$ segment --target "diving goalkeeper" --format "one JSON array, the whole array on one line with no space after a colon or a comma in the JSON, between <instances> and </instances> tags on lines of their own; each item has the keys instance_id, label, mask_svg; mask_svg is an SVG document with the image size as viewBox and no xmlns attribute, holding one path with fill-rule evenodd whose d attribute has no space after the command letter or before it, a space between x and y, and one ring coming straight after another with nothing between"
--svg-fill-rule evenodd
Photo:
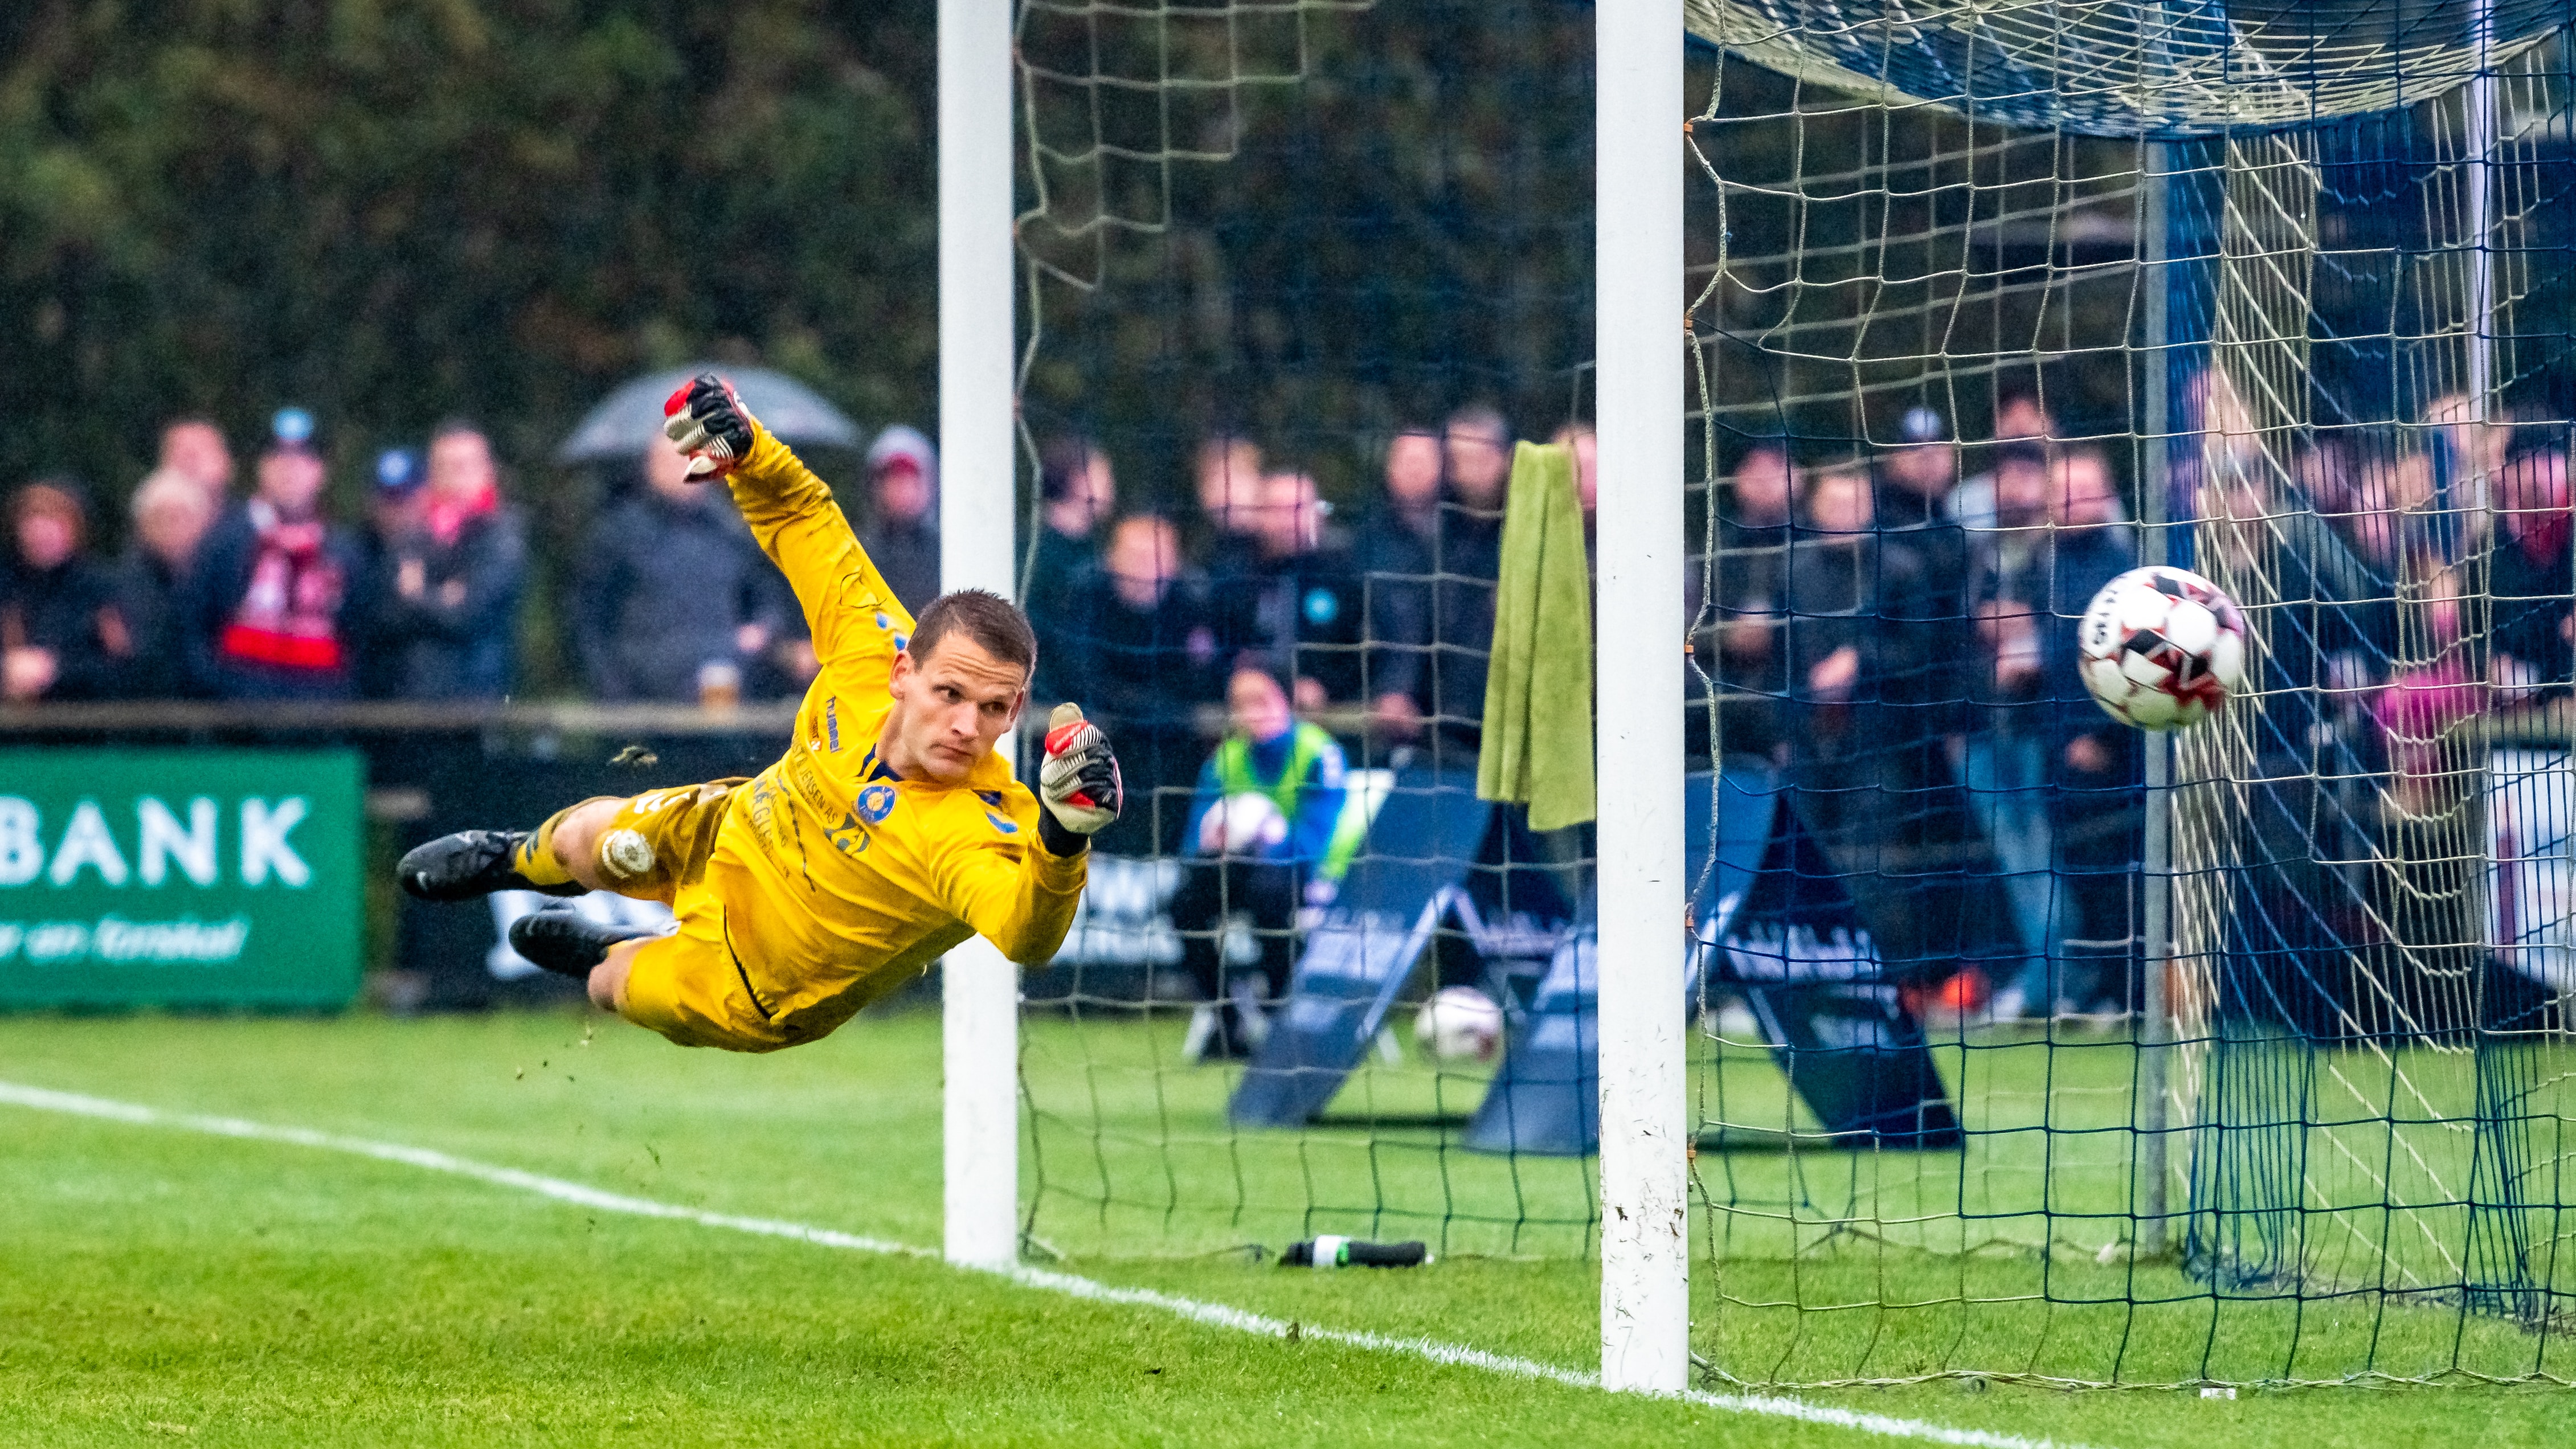
<instances>
[{"instance_id":1,"label":"diving goalkeeper","mask_svg":"<svg viewBox=\"0 0 2576 1449\"><path fill-rule=\"evenodd\" d=\"M528 914L510 927L511 946L544 970L585 978L593 1002L681 1044L761 1053L820 1038L976 932L1017 962L1044 962L1062 942L1085 884L1089 837L1116 819L1124 792L1107 738L1069 705L1058 709L1034 797L993 749L1025 709L1036 650L1029 622L1009 601L972 589L942 595L915 621L891 594L824 485L710 373L683 387L666 406L666 431L698 479L723 477L761 545L789 578L807 616L822 669L802 702L787 754L757 777L579 802L528 831L470 830L413 849L398 866L403 887L428 901L458 901L512 888L568 897L594 888L671 905L678 929L667 935L595 922L564 906Z\"/></svg>"}]
</instances>

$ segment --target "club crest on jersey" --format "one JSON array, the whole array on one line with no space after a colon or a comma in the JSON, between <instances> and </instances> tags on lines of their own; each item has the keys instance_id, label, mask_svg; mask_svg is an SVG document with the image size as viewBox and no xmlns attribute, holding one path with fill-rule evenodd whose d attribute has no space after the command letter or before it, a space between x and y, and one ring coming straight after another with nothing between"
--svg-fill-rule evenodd
<instances>
[{"instance_id":1,"label":"club crest on jersey","mask_svg":"<svg viewBox=\"0 0 2576 1449\"><path fill-rule=\"evenodd\" d=\"M1019 827L999 812L1004 802L1004 795L997 791L975 791L975 795L987 808L985 812L989 823L1001 833L1008 835L1017 833Z\"/></svg>"},{"instance_id":2,"label":"club crest on jersey","mask_svg":"<svg viewBox=\"0 0 2576 1449\"><path fill-rule=\"evenodd\" d=\"M895 806L897 794L890 785L876 784L863 789L857 797L857 811L861 819L872 825L883 821Z\"/></svg>"}]
</instances>

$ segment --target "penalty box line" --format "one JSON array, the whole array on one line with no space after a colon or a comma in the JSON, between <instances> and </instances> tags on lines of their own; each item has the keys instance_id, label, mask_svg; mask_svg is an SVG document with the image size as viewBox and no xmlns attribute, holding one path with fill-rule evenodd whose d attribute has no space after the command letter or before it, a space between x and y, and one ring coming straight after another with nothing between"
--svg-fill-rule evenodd
<instances>
[{"instance_id":1,"label":"penalty box line","mask_svg":"<svg viewBox=\"0 0 2576 1449\"><path fill-rule=\"evenodd\" d=\"M602 1212L671 1221L870 1254L945 1261L937 1251L925 1247L782 1220L722 1213L615 1193L568 1180L475 1161L432 1149L228 1117L179 1112L75 1093L0 1081L0 1104L49 1113L335 1152L454 1175ZM1298 1338L1583 1389L1600 1389L1598 1375L1443 1341L1304 1325L1238 1308L1024 1265L976 1270L1028 1288L1097 1303L1154 1309L1202 1325L1276 1339ZM1775 1395L1714 1393L1692 1390L1670 1397L1701 1407L1972 1449L2083 1449L2076 1445L1843 1409Z\"/></svg>"}]
</instances>

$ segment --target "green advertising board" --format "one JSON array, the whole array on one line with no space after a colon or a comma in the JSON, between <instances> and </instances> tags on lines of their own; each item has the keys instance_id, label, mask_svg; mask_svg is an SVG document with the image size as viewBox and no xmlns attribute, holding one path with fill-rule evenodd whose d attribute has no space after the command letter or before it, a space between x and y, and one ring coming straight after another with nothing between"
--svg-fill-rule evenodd
<instances>
[{"instance_id":1,"label":"green advertising board","mask_svg":"<svg viewBox=\"0 0 2576 1449\"><path fill-rule=\"evenodd\" d=\"M0 750L0 1009L137 1006L337 1008L354 999L363 976L362 763L347 751Z\"/></svg>"}]
</instances>

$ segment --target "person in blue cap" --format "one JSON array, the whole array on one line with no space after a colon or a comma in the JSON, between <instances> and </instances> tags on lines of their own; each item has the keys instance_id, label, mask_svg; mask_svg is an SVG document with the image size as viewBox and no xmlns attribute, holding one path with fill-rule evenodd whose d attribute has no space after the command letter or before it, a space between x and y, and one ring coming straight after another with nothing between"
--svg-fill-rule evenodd
<instances>
[{"instance_id":1,"label":"person in blue cap","mask_svg":"<svg viewBox=\"0 0 2576 1449\"><path fill-rule=\"evenodd\" d=\"M389 646L391 632L390 607L405 550L411 547L421 527L421 505L425 468L419 449L393 445L378 452L368 504L369 518L361 543L367 561L362 592L366 610L365 643L359 669L359 693L370 700L402 697L401 673L395 662L396 650Z\"/></svg>"},{"instance_id":2,"label":"person in blue cap","mask_svg":"<svg viewBox=\"0 0 2576 1449\"><path fill-rule=\"evenodd\" d=\"M527 574L526 548L519 518L500 499L498 470L486 435L469 421L450 420L436 429L425 457L403 449L390 450L378 460L380 550L370 587L371 690L389 697L430 700L495 700L506 697L512 682L516 617Z\"/></svg>"}]
</instances>

